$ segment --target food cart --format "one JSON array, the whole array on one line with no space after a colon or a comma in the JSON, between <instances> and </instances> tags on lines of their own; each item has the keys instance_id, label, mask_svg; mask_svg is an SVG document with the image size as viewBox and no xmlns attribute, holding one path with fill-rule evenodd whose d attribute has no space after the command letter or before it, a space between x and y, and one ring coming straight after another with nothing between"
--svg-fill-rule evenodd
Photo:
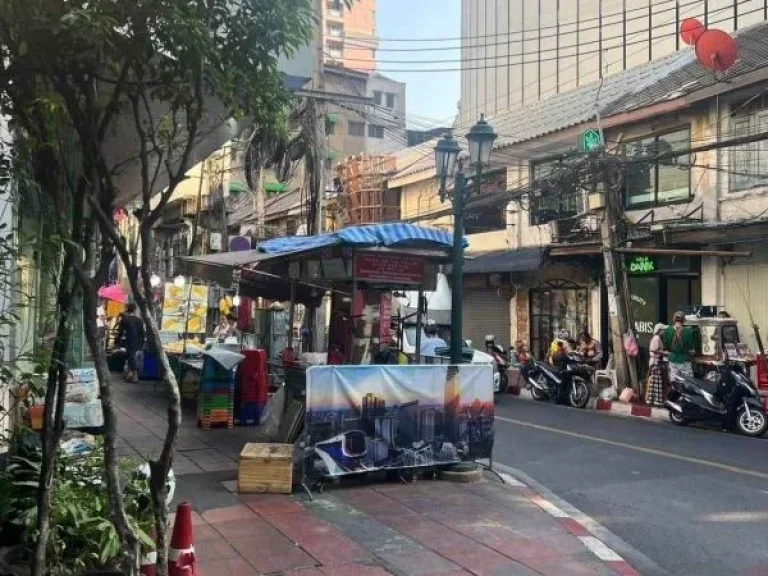
<instances>
[{"instance_id":1,"label":"food cart","mask_svg":"<svg viewBox=\"0 0 768 576\"><path fill-rule=\"evenodd\" d=\"M347 475L379 469L399 469L449 464L468 459L490 457L493 440L493 368L489 365L395 365L397 356L388 352L393 344L392 317L394 292L414 291L419 295L435 288L438 266L451 260L453 235L444 231L396 223L348 228L319 236L282 238L262 242L257 250L184 259L188 274L234 288L243 295L287 302L290 327L297 303L313 311L321 307L327 311L327 345L324 350L293 351L282 354L286 394L285 429L296 433L294 437L278 437L278 442L294 442L300 431L304 430L304 474L311 478ZM422 311L416 313L417 334L421 334Z\"/></svg>"},{"instance_id":2,"label":"food cart","mask_svg":"<svg viewBox=\"0 0 768 576\"><path fill-rule=\"evenodd\" d=\"M698 306L690 309L686 315L684 325L692 329L696 348L692 363L695 375L703 378L716 369L716 365L726 359L740 362L751 369L755 364L755 355L741 339L737 320L729 315L724 308L716 306Z\"/></svg>"}]
</instances>

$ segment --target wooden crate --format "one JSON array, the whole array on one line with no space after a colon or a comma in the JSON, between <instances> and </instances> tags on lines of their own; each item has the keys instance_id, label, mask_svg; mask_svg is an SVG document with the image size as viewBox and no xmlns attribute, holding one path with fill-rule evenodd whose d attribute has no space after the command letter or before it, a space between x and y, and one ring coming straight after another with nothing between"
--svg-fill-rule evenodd
<instances>
[{"instance_id":1,"label":"wooden crate","mask_svg":"<svg viewBox=\"0 0 768 576\"><path fill-rule=\"evenodd\" d=\"M293 444L247 443L241 452L238 465L238 493L278 493L289 494L292 490L293 462Z\"/></svg>"}]
</instances>

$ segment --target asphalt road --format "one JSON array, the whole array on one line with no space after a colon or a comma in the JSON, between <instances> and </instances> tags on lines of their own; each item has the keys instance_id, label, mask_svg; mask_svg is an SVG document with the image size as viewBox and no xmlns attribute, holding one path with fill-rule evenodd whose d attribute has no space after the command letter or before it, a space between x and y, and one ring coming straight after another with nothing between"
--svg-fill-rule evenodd
<instances>
[{"instance_id":1,"label":"asphalt road","mask_svg":"<svg viewBox=\"0 0 768 576\"><path fill-rule=\"evenodd\" d=\"M768 439L759 440L711 430L675 427L670 424L624 418L505 397L497 403L494 460L522 471L602 525L656 563L658 574L709 576L737 574L753 576L768 575Z\"/></svg>"}]
</instances>

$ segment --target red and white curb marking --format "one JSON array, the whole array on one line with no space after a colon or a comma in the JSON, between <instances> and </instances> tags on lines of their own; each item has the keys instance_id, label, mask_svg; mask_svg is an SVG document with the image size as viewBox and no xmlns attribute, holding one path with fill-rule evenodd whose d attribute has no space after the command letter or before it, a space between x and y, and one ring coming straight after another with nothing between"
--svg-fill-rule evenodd
<instances>
[{"instance_id":1,"label":"red and white curb marking","mask_svg":"<svg viewBox=\"0 0 768 576\"><path fill-rule=\"evenodd\" d=\"M555 519L570 533L579 539L590 552L600 560L611 567L616 573L622 576L640 576L636 570L617 553L601 540L591 533L589 529L565 511L546 499L523 483L509 474L502 472L498 472L506 485L517 487L532 502Z\"/></svg>"},{"instance_id":2,"label":"red and white curb marking","mask_svg":"<svg viewBox=\"0 0 768 576\"><path fill-rule=\"evenodd\" d=\"M626 404L621 402L591 398L587 406L587 409L610 413L612 415L623 416L638 417L648 420L653 420L664 421L668 420L668 409L636 404ZM524 388L520 388L514 389L510 388L509 393L522 399L527 400L533 400L530 391Z\"/></svg>"}]
</instances>

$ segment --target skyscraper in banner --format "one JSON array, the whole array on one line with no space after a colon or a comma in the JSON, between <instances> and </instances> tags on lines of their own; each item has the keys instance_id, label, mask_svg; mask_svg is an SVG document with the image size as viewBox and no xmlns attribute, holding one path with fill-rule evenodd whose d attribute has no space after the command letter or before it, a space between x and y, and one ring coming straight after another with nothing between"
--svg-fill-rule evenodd
<instances>
[{"instance_id":1,"label":"skyscraper in banner","mask_svg":"<svg viewBox=\"0 0 768 576\"><path fill-rule=\"evenodd\" d=\"M696 17L709 28L718 28L729 32L768 19L768 4L762 0L461 0L461 90L460 123L467 128L482 113L493 115L504 110L518 108L559 92L564 92L599 79L601 71L606 76L682 49L691 49L678 40L679 23L687 17Z\"/></svg>"}]
</instances>

